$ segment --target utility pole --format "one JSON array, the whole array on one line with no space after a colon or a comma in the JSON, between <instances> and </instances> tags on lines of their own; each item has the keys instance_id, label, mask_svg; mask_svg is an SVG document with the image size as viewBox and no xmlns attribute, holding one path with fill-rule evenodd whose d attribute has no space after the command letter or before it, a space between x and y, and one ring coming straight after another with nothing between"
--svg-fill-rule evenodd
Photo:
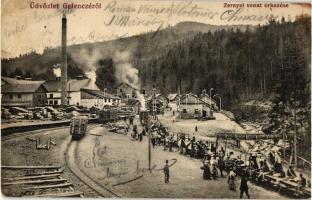
<instances>
[{"instance_id":1,"label":"utility pole","mask_svg":"<svg viewBox=\"0 0 312 200\"><path fill-rule=\"evenodd\" d=\"M151 124L151 119L147 114L148 120L146 121L148 121L147 125L148 131L148 168L150 171L151 173L151 130L152 122Z\"/></svg>"},{"instance_id":2,"label":"utility pole","mask_svg":"<svg viewBox=\"0 0 312 200\"><path fill-rule=\"evenodd\" d=\"M179 118L181 118L180 105L181 96L180 93L180 86L178 89L178 106Z\"/></svg>"},{"instance_id":3,"label":"utility pole","mask_svg":"<svg viewBox=\"0 0 312 200\"><path fill-rule=\"evenodd\" d=\"M156 90L154 86L153 88L153 94L152 107L153 115L153 119L156 119Z\"/></svg>"},{"instance_id":4,"label":"utility pole","mask_svg":"<svg viewBox=\"0 0 312 200\"><path fill-rule=\"evenodd\" d=\"M210 103L210 110L211 108L212 104L211 106L212 97L212 93L211 95L212 90L214 90L214 88L210 88L210 97L209 95L210 99L209 101Z\"/></svg>"}]
</instances>

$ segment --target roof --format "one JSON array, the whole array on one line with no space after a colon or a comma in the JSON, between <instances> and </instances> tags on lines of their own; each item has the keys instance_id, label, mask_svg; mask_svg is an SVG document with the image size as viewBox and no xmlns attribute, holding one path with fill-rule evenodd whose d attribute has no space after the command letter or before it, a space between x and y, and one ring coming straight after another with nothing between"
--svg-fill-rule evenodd
<instances>
[{"instance_id":1,"label":"roof","mask_svg":"<svg viewBox=\"0 0 312 200\"><path fill-rule=\"evenodd\" d=\"M11 84L3 85L1 88L1 92L4 93L32 93L39 89L42 84L43 83L35 83L31 84L21 84L9 85Z\"/></svg>"},{"instance_id":2,"label":"roof","mask_svg":"<svg viewBox=\"0 0 312 200\"><path fill-rule=\"evenodd\" d=\"M36 81L24 80L20 80L13 78L7 77L3 77L2 75L1 80L1 81L11 85L24 84L29 84L40 83L44 83L44 81Z\"/></svg>"},{"instance_id":3,"label":"roof","mask_svg":"<svg viewBox=\"0 0 312 200\"><path fill-rule=\"evenodd\" d=\"M117 96L113 95L106 92L104 96L104 92L99 90L95 90L84 88L81 89L81 90L86 93L89 94L89 95L88 95L83 96L82 94L82 98L87 99L85 98L90 98L90 95L92 96L96 98L104 98L117 99L121 99Z\"/></svg>"},{"instance_id":4,"label":"roof","mask_svg":"<svg viewBox=\"0 0 312 200\"><path fill-rule=\"evenodd\" d=\"M187 93L189 94L185 94L181 96L180 100L180 104L205 104L205 105L210 107L210 104L204 101L196 95L192 93Z\"/></svg>"},{"instance_id":5,"label":"roof","mask_svg":"<svg viewBox=\"0 0 312 200\"><path fill-rule=\"evenodd\" d=\"M120 88L119 87L124 85L129 87L133 89L137 89L135 90L139 89L135 87L134 86L124 82L121 83L116 86L116 88Z\"/></svg>"},{"instance_id":6,"label":"roof","mask_svg":"<svg viewBox=\"0 0 312 200\"><path fill-rule=\"evenodd\" d=\"M138 99L133 99L135 98L131 99L128 99L128 105L133 106L141 103L140 102Z\"/></svg>"},{"instance_id":7,"label":"roof","mask_svg":"<svg viewBox=\"0 0 312 200\"><path fill-rule=\"evenodd\" d=\"M158 93L159 94L155 94L155 98L161 101L163 101L164 98L167 98L165 97ZM154 95L150 95L147 99L147 101L148 101L152 100Z\"/></svg>"},{"instance_id":8,"label":"roof","mask_svg":"<svg viewBox=\"0 0 312 200\"><path fill-rule=\"evenodd\" d=\"M170 100L168 101L174 101L175 99L178 95L177 93L171 93L173 94L170 94L166 97Z\"/></svg>"},{"instance_id":9,"label":"roof","mask_svg":"<svg viewBox=\"0 0 312 200\"><path fill-rule=\"evenodd\" d=\"M201 100L198 96L192 93L187 93L189 94L185 94L181 96L180 100L180 104L194 104L205 103L205 102Z\"/></svg>"},{"instance_id":10,"label":"roof","mask_svg":"<svg viewBox=\"0 0 312 200\"><path fill-rule=\"evenodd\" d=\"M208 94L206 94L202 96L201 99L202 100L207 103L211 103L209 101L205 101L205 98L207 98L214 103L217 104L215 100L211 98Z\"/></svg>"},{"instance_id":11,"label":"roof","mask_svg":"<svg viewBox=\"0 0 312 200\"><path fill-rule=\"evenodd\" d=\"M80 91L82 88L95 90L99 90L99 89L95 84L94 89L92 85L91 79L69 79L67 83L67 90L72 92L75 91ZM52 92L61 91L61 81L59 80L47 80L43 85L47 90L48 92Z\"/></svg>"}]
</instances>

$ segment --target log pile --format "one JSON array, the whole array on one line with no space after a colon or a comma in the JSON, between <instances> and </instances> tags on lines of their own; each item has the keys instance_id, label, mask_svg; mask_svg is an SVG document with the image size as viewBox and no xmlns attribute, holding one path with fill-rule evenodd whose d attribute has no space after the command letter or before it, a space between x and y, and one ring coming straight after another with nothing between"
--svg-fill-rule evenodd
<instances>
[{"instance_id":1,"label":"log pile","mask_svg":"<svg viewBox=\"0 0 312 200\"><path fill-rule=\"evenodd\" d=\"M49 197L83 197L83 193L74 189L72 183L66 179L61 177L63 170L60 166L1 166L2 170L18 170L23 173L18 173L18 176L2 177L1 184L4 189L7 187L18 187L21 191L20 197L21 196Z\"/></svg>"}]
</instances>

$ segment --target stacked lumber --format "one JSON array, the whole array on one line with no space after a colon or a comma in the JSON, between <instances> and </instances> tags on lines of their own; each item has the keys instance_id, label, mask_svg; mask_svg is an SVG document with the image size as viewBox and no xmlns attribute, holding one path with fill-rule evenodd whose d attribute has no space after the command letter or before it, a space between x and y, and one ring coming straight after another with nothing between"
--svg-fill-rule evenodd
<instances>
[{"instance_id":1,"label":"stacked lumber","mask_svg":"<svg viewBox=\"0 0 312 200\"><path fill-rule=\"evenodd\" d=\"M2 170L20 170L23 172L27 172L30 170L33 172L29 173L23 173L23 175L7 177L2 177L1 183L2 187L19 187L22 191L22 196L47 197L82 197L83 193L74 189L72 183L66 179L61 177L63 170L60 166L1 166Z\"/></svg>"}]
</instances>

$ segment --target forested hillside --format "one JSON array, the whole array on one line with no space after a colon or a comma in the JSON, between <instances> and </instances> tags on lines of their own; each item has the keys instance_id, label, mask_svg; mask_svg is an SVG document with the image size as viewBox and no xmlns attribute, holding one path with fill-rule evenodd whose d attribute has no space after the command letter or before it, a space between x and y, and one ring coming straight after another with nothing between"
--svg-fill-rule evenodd
<instances>
[{"instance_id":1,"label":"forested hillside","mask_svg":"<svg viewBox=\"0 0 312 200\"><path fill-rule=\"evenodd\" d=\"M239 29L221 30L215 32L199 33L193 38L176 44L161 55L146 63L142 63L140 70L141 79L145 84L150 85L154 84L166 93L173 92L177 92L178 84L181 84L181 92L189 92L200 93L202 89L214 88L214 91L222 95L225 103L228 107L233 101L258 97L268 98L271 94L275 92L276 86L281 83L282 75L285 68L300 58L300 65L294 73L302 73L303 78L309 83L310 77L310 33L310 18L300 17L295 22L275 21L270 21L268 25L258 27L253 31L249 30L243 31ZM298 57L289 58L290 48L294 48Z\"/></svg>"},{"instance_id":2,"label":"forested hillside","mask_svg":"<svg viewBox=\"0 0 312 200\"><path fill-rule=\"evenodd\" d=\"M193 38L197 33L202 32L214 31L224 29L226 30L232 28L245 30L247 26L234 25L236 26L221 26L205 24L193 22L182 22L177 25L160 29L155 32L149 32L134 36L121 38L115 40L91 43L85 43L77 45L68 46L68 75L73 78L78 75L80 75L89 70L107 71L103 68L102 64L106 62L105 59L109 59L113 57L116 51L129 51L132 56L130 62L136 67L138 67L138 63L152 59L156 55L160 55L164 50L169 48L173 45L189 38ZM55 78L53 74L53 66L60 63L60 48L47 48L44 51L42 55L35 52L35 51L13 58L8 59L4 58L1 59L2 69L2 75L9 76L19 75L31 77L36 80L42 80ZM116 83L104 79L106 77L111 75L100 75L98 77L100 82L107 83L104 85L99 85L100 88L107 87L114 87ZM92 35L90 32L90 38Z\"/></svg>"},{"instance_id":3,"label":"forested hillside","mask_svg":"<svg viewBox=\"0 0 312 200\"><path fill-rule=\"evenodd\" d=\"M220 30L215 32L199 33L193 38L179 43L170 49L164 50L163 54L146 63L142 63L140 74L144 85L154 85L165 93L176 92L179 85L182 93L191 92L198 94L204 89L214 88L213 93L221 94L224 108L235 113L236 118L241 115L243 120L251 121L255 120L266 125L264 129L265 133L286 133L291 141L296 134L298 138L300 149L299 155L309 158L311 153L303 150L310 146L311 136L311 125L310 120L311 108L310 75L311 51L310 47L311 26L309 17L300 16L293 22L287 22L283 20L279 22L271 20L267 25L259 26L254 30ZM260 103L248 110L240 106L241 103L256 100ZM257 113L260 107L267 108ZM269 103L262 106L261 102Z\"/></svg>"}]
</instances>

